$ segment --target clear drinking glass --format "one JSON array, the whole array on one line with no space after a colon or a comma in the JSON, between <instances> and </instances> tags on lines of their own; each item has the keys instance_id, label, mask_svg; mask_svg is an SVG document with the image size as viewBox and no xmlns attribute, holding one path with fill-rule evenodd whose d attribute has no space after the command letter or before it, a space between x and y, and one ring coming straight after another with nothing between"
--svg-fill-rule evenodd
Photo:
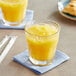
<instances>
[{"instance_id":1,"label":"clear drinking glass","mask_svg":"<svg viewBox=\"0 0 76 76\"><path fill-rule=\"evenodd\" d=\"M0 5L2 12L3 20L6 24L11 25L13 26L18 25L22 23L25 17L26 10L28 2L28 0L0 0Z\"/></svg>"},{"instance_id":2,"label":"clear drinking glass","mask_svg":"<svg viewBox=\"0 0 76 76\"><path fill-rule=\"evenodd\" d=\"M35 24L37 23L31 24L32 23L26 24L25 29L25 35L28 48L29 54L29 58L30 60L33 64L42 66L46 65L51 64L55 55L57 45L59 38L60 26L56 23L53 21L48 21L50 22L39 23Z\"/></svg>"}]
</instances>

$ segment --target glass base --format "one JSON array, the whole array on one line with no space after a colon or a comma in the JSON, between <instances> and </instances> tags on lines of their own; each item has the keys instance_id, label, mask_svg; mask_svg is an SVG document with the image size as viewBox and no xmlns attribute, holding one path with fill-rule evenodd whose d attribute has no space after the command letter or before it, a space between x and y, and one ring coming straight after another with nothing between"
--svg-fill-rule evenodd
<instances>
[{"instance_id":1,"label":"glass base","mask_svg":"<svg viewBox=\"0 0 76 76\"><path fill-rule=\"evenodd\" d=\"M5 26L17 26L22 24L24 20L17 22L10 22L6 20L3 19L3 24L4 22Z\"/></svg>"},{"instance_id":2,"label":"glass base","mask_svg":"<svg viewBox=\"0 0 76 76\"><path fill-rule=\"evenodd\" d=\"M52 64L52 60L44 61L40 61L36 60L31 57L29 57L30 61L35 65L42 66L44 66Z\"/></svg>"}]
</instances>

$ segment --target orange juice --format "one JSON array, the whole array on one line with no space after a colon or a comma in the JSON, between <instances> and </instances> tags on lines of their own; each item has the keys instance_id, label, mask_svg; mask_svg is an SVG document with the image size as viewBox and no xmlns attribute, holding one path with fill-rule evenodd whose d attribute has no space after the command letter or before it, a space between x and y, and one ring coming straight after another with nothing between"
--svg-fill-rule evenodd
<instances>
[{"instance_id":1,"label":"orange juice","mask_svg":"<svg viewBox=\"0 0 76 76\"><path fill-rule=\"evenodd\" d=\"M29 51L29 53L32 59L40 61L49 61L50 59L50 63L51 62L55 54L57 43L58 43L59 35L58 29L54 26L52 26L49 24L37 24L33 25L31 27L25 28L25 34L28 47Z\"/></svg>"},{"instance_id":2,"label":"orange juice","mask_svg":"<svg viewBox=\"0 0 76 76\"><path fill-rule=\"evenodd\" d=\"M3 17L6 21L13 22L18 22L23 20L24 19L27 6L28 0L0 0L0 4L2 9Z\"/></svg>"}]
</instances>

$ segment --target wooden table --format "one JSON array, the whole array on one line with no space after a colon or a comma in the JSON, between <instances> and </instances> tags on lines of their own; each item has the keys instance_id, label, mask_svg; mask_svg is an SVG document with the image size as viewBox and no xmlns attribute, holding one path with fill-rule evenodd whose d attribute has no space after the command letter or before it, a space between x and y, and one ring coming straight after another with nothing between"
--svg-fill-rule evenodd
<instances>
[{"instance_id":1,"label":"wooden table","mask_svg":"<svg viewBox=\"0 0 76 76\"><path fill-rule=\"evenodd\" d=\"M59 0L29 0L28 10L29 9L30 9L34 10L35 14L34 12L34 19L37 21L45 21L49 19L52 19L56 21L60 24L62 28L61 27L60 39L58 47L58 49L62 50L64 52L70 56L71 58L70 60L62 64L50 71L42 75L43 76L76 76L76 21L72 21L65 18L60 15L57 9L57 1ZM12 60L12 57L21 52L24 51L26 47L24 34L24 30L1 30L0 28L0 38L4 35L8 34L11 35L9 34L13 35L17 35L18 37L18 38L15 43L13 47L11 49L7 56L6 56L4 60L0 65L0 76L38 76L30 70L17 63Z\"/></svg>"}]
</instances>

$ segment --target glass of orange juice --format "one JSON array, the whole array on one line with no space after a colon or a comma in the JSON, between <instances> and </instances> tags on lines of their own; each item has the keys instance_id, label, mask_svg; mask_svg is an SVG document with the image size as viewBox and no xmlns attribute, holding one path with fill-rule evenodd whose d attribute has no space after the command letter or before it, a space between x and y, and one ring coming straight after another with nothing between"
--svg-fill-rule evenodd
<instances>
[{"instance_id":1,"label":"glass of orange juice","mask_svg":"<svg viewBox=\"0 0 76 76\"><path fill-rule=\"evenodd\" d=\"M57 45L59 38L60 26L56 23L53 21L48 21L50 22L39 23L35 24L37 23L32 24L30 23L26 24L25 29L25 35L28 48L29 52L29 58L30 60L33 64L42 66L46 65L51 64L55 55Z\"/></svg>"},{"instance_id":2,"label":"glass of orange juice","mask_svg":"<svg viewBox=\"0 0 76 76\"><path fill-rule=\"evenodd\" d=\"M0 0L0 4L3 16L3 21L9 25L18 25L22 23L25 17L26 10L28 2L28 0Z\"/></svg>"}]
</instances>

